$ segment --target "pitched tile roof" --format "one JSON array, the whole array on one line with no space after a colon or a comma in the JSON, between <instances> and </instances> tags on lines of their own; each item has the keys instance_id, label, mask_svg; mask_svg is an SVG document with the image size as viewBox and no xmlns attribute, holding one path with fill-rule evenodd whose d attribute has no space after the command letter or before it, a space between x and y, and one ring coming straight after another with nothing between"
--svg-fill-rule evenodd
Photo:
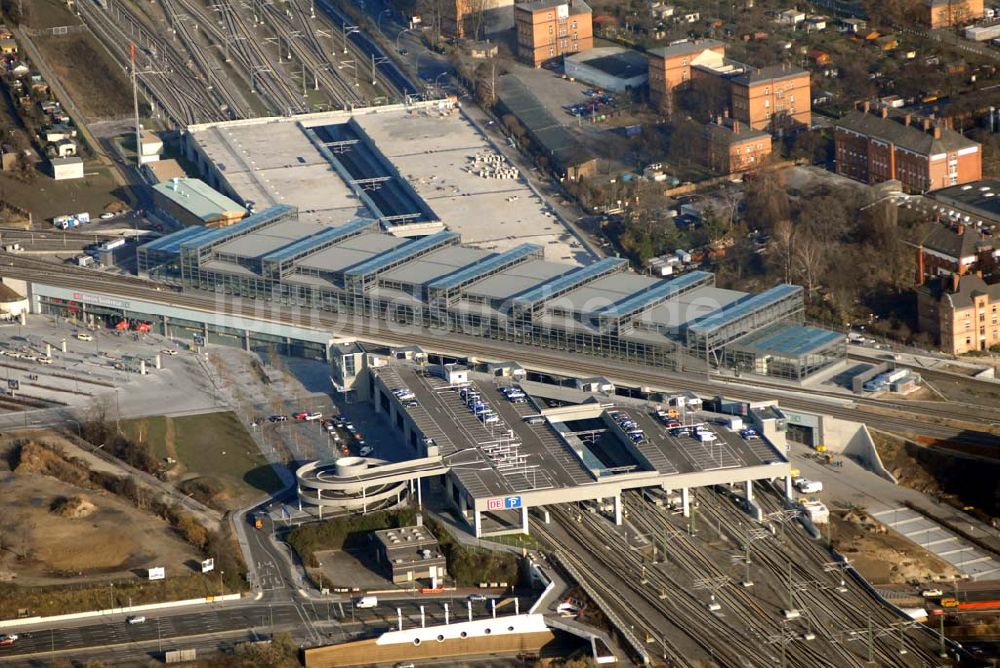
<instances>
[{"instance_id":1,"label":"pitched tile roof","mask_svg":"<svg viewBox=\"0 0 1000 668\"><path fill-rule=\"evenodd\" d=\"M921 155L930 155L948 152L979 145L978 143L948 128L941 128L940 138L935 138L931 132L923 130L919 119L907 126L901 117L891 115L885 119L876 114L859 111L852 111L837 121L836 126L870 137L891 143L899 147Z\"/></svg>"},{"instance_id":2,"label":"pitched tile roof","mask_svg":"<svg viewBox=\"0 0 1000 668\"><path fill-rule=\"evenodd\" d=\"M961 235L954 228L938 222L933 222L922 242L922 246L926 249L934 251L948 256L957 259L974 255L976 251L976 245L982 238L979 232L973 226L966 227Z\"/></svg>"}]
</instances>

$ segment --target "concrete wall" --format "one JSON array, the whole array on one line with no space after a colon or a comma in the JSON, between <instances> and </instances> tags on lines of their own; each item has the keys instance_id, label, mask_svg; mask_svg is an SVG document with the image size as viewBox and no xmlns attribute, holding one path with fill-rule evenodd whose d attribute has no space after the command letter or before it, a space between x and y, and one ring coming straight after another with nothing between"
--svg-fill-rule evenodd
<instances>
[{"instance_id":1,"label":"concrete wall","mask_svg":"<svg viewBox=\"0 0 1000 668\"><path fill-rule=\"evenodd\" d=\"M553 634L546 626L544 619L540 614L527 614L428 627L389 631L378 638L304 650L306 668L331 668L338 666L384 664L400 661L428 661L460 656L526 652L537 653L541 647L552 640ZM464 611L458 609L459 620Z\"/></svg>"},{"instance_id":2,"label":"concrete wall","mask_svg":"<svg viewBox=\"0 0 1000 668\"><path fill-rule=\"evenodd\" d=\"M895 484L896 480L885 468L879 456L867 427L863 424L824 416L821 423L821 443L825 444L829 451L841 454L856 460L871 471Z\"/></svg>"}]
</instances>

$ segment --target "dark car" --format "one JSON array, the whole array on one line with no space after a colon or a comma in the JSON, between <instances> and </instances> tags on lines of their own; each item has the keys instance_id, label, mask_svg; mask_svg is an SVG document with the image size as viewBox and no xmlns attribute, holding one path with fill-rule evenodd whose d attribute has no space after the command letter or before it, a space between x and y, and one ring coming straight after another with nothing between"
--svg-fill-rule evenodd
<instances>
[{"instance_id":1,"label":"dark car","mask_svg":"<svg viewBox=\"0 0 1000 668\"><path fill-rule=\"evenodd\" d=\"M284 422L288 420L287 416L283 415L272 415L267 418L268 423L279 423Z\"/></svg>"}]
</instances>

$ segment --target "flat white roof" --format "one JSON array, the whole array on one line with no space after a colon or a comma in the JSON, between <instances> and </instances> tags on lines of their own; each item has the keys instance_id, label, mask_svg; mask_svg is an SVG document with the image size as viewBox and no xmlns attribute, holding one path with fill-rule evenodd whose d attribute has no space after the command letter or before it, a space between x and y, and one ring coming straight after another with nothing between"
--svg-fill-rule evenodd
<instances>
[{"instance_id":1,"label":"flat white roof","mask_svg":"<svg viewBox=\"0 0 1000 668\"><path fill-rule=\"evenodd\" d=\"M384 234L376 233L368 233L353 238L304 258L296 263L298 266L330 272L340 272L373 256L386 251L407 242L407 240Z\"/></svg>"},{"instance_id":2,"label":"flat white roof","mask_svg":"<svg viewBox=\"0 0 1000 668\"><path fill-rule=\"evenodd\" d=\"M547 280L571 270L572 266L564 264L539 260L534 260L516 266L510 269L479 281L463 289L464 293L491 299L507 299Z\"/></svg>"}]
</instances>

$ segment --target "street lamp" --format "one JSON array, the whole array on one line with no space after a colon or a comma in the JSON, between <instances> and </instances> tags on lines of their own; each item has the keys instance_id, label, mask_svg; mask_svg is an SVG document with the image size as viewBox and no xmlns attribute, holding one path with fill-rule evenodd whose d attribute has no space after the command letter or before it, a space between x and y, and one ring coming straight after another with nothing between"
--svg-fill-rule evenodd
<instances>
[{"instance_id":1,"label":"street lamp","mask_svg":"<svg viewBox=\"0 0 1000 668\"><path fill-rule=\"evenodd\" d=\"M408 28L402 28L398 33L395 41L396 51L398 54L400 51L400 39L403 33L409 32L412 30Z\"/></svg>"},{"instance_id":2,"label":"street lamp","mask_svg":"<svg viewBox=\"0 0 1000 668\"><path fill-rule=\"evenodd\" d=\"M392 10L387 8L382 10L379 14L377 18L377 29L380 34L383 34L380 26L381 22L382 16L386 14L391 14Z\"/></svg>"}]
</instances>

